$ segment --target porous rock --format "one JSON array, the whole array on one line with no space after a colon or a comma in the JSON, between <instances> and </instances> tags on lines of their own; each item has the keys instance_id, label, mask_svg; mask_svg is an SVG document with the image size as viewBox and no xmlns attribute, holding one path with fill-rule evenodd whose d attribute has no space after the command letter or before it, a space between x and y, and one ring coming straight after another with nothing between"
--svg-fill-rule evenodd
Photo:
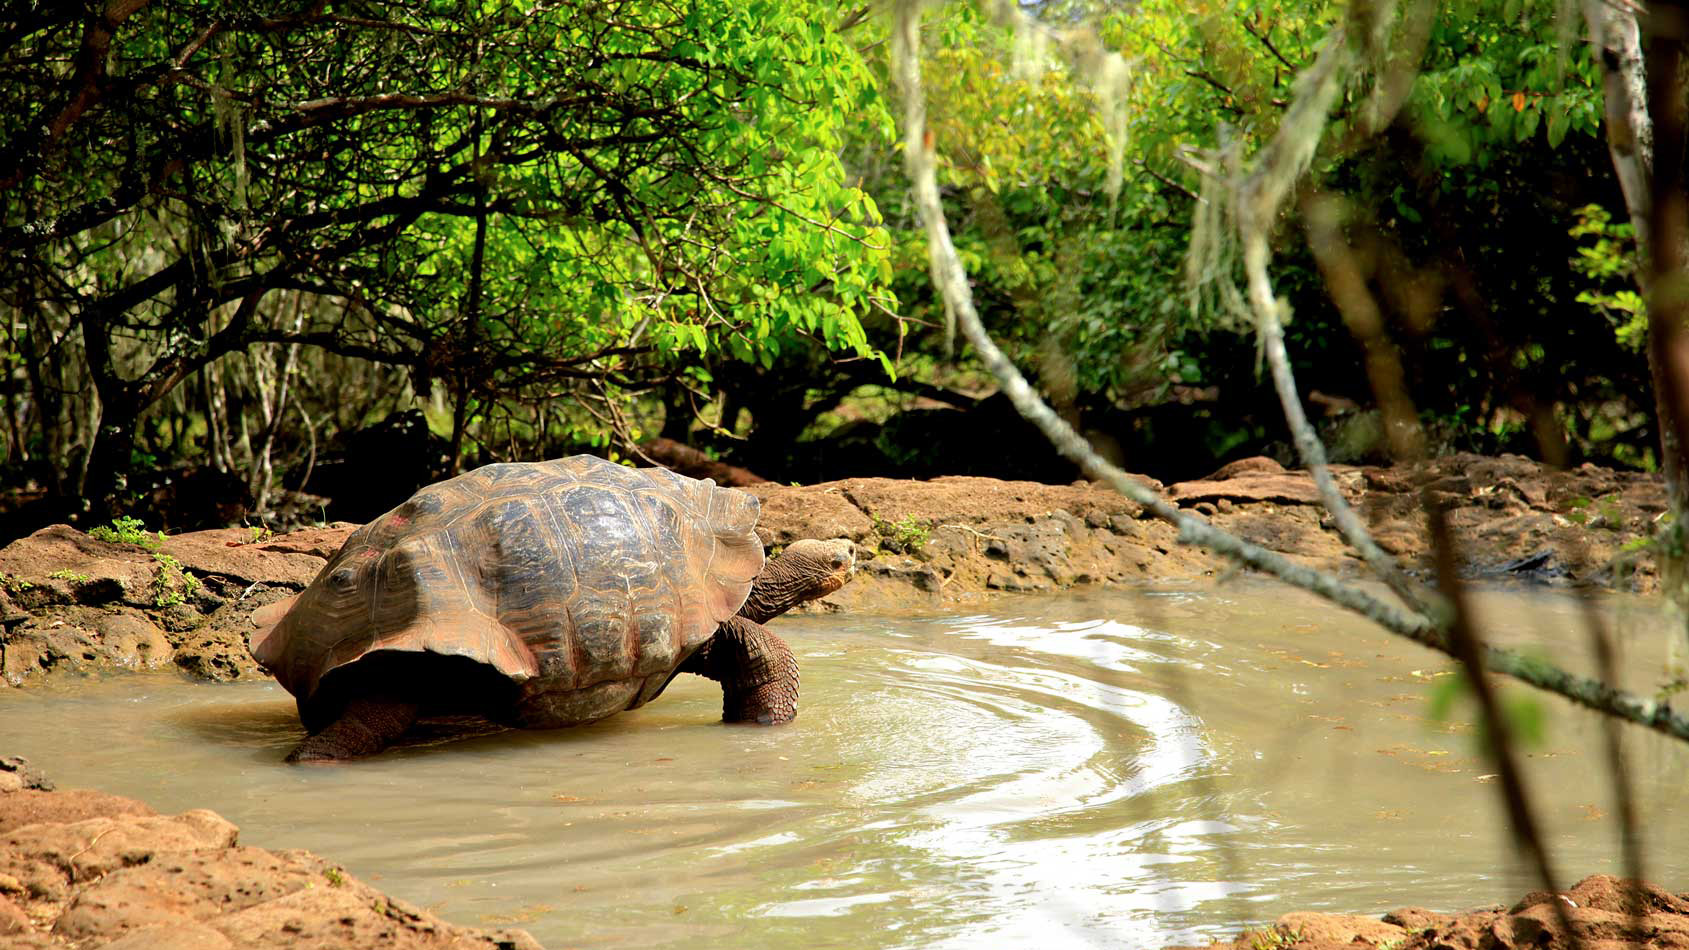
<instances>
[{"instance_id":1,"label":"porous rock","mask_svg":"<svg viewBox=\"0 0 1689 950\"><path fill-rule=\"evenodd\" d=\"M60 623L43 626L28 626L8 632L0 643L0 676L10 685L20 685L30 678L56 672L87 672L110 664L110 655L89 630Z\"/></svg>"},{"instance_id":2,"label":"porous rock","mask_svg":"<svg viewBox=\"0 0 1689 950\"><path fill-rule=\"evenodd\" d=\"M1439 913L1419 908L1396 910L1380 920L1362 916L1316 913L1290 913L1279 918L1269 939L1258 930L1245 930L1235 940L1212 945L1237 950L1257 950L1267 943L1282 950L1354 950L1386 946L1399 950L1529 950L1576 946L1592 950L1682 950L1689 947L1689 896L1674 894L1648 882L1637 885L1606 875L1594 875L1559 895L1533 891L1511 908L1485 907L1458 913ZM1566 920L1578 937L1575 945L1566 932Z\"/></svg>"},{"instance_id":3,"label":"porous rock","mask_svg":"<svg viewBox=\"0 0 1689 950\"><path fill-rule=\"evenodd\" d=\"M224 950L235 946L287 950L346 947L475 950L537 950L538 944L522 930L486 931L452 925L406 903L389 898L321 858L304 851L274 851L237 845L237 828L213 812L199 810L159 817L142 803L96 792L16 792L0 795L0 934L6 947L113 947L119 950Z\"/></svg>"},{"instance_id":4,"label":"porous rock","mask_svg":"<svg viewBox=\"0 0 1689 950\"><path fill-rule=\"evenodd\" d=\"M247 645L245 631L222 629L200 630L186 639L176 651L174 657L175 665L188 674L201 679L222 682L265 677L265 673L252 657Z\"/></svg>"},{"instance_id":5,"label":"porous rock","mask_svg":"<svg viewBox=\"0 0 1689 950\"><path fill-rule=\"evenodd\" d=\"M129 613L109 614L97 622L96 631L111 661L116 664L131 669L155 669L168 664L173 653L173 648L162 630L144 617Z\"/></svg>"}]
</instances>

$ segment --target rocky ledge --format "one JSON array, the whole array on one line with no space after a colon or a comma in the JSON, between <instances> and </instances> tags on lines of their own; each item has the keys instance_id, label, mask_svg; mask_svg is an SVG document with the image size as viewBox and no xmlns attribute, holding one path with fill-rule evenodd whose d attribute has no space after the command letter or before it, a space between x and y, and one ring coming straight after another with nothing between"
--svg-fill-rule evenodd
<instances>
[{"instance_id":1,"label":"rocky ledge","mask_svg":"<svg viewBox=\"0 0 1689 950\"><path fill-rule=\"evenodd\" d=\"M751 485L764 507L758 531L771 550L802 538L848 538L856 545L858 578L813 610L893 610L970 603L1000 592L1056 591L1078 586L1186 582L1225 571L1229 565L1206 552L1176 543L1176 530L1105 487L946 477L928 481L858 478L809 486ZM66 525L51 526L0 549L0 678L18 686L55 671L175 667L197 677L221 681L261 675L245 649L253 610L304 587L356 526L340 523L274 537L256 536L250 528L194 532L139 543L100 541ZM1422 505L1442 504L1464 547L1458 554L1473 576L1580 582L1646 592L1657 583L1644 547L1667 503L1659 477L1588 466L1558 472L1521 458L1462 455L1410 467L1333 467L1340 489L1372 527L1379 543L1419 571L1429 567ZM1360 569L1319 504L1311 477L1262 458L1231 464L1205 479L1166 486L1142 481L1213 524L1307 564L1349 574Z\"/></svg>"},{"instance_id":2,"label":"rocky ledge","mask_svg":"<svg viewBox=\"0 0 1689 950\"><path fill-rule=\"evenodd\" d=\"M140 801L88 790L58 790L19 759L0 759L0 945L17 950L99 948L103 950L232 950L236 947L294 948L371 947L410 950L539 950L539 944L523 930L486 931L452 925L419 908L384 895L316 855L300 850L275 851L239 845L237 827L212 811L198 809L163 817Z\"/></svg>"},{"instance_id":3,"label":"rocky ledge","mask_svg":"<svg viewBox=\"0 0 1689 950\"><path fill-rule=\"evenodd\" d=\"M1590 950L1678 950L1689 946L1689 894L1674 894L1652 884L1634 885L1606 875L1590 876L1564 893L1532 892L1509 908L1490 907L1450 915L1418 908L1400 909L1380 918L1307 912L1285 914L1270 928L1245 931L1229 942L1218 942L1204 948L1172 948L1178 950L1376 950L1528 950L1581 947Z\"/></svg>"}]
</instances>

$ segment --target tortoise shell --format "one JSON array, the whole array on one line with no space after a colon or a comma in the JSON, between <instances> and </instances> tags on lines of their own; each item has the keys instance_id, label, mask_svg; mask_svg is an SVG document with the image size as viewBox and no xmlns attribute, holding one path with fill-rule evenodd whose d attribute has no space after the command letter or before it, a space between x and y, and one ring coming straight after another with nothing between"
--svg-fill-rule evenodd
<instances>
[{"instance_id":1,"label":"tortoise shell","mask_svg":"<svg viewBox=\"0 0 1689 950\"><path fill-rule=\"evenodd\" d=\"M251 653L297 699L302 719L313 730L336 718L346 690L324 689L376 656L431 654L467 658L491 668L516 687L501 715L518 726L547 727L589 722L644 703L659 693L679 666L740 608L763 564L763 549L754 531L760 503L747 493L657 469L632 469L588 455L549 461L492 464L423 489L401 505L353 533L302 594L259 612Z\"/></svg>"}]
</instances>

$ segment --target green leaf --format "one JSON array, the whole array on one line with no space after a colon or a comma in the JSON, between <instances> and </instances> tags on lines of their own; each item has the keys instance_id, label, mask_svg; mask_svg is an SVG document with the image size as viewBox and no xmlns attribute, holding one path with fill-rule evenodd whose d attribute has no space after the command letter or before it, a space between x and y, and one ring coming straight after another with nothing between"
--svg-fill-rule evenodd
<instances>
[{"instance_id":1,"label":"green leaf","mask_svg":"<svg viewBox=\"0 0 1689 950\"><path fill-rule=\"evenodd\" d=\"M1547 119L1546 128L1547 141L1551 148L1558 148L1568 131L1570 124L1567 112L1558 109L1550 112Z\"/></svg>"}]
</instances>

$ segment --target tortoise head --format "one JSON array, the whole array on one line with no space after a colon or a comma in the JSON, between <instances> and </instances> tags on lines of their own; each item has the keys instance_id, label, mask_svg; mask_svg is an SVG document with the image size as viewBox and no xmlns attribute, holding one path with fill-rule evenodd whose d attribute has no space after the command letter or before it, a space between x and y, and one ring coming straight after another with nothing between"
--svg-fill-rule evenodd
<instances>
[{"instance_id":1,"label":"tortoise head","mask_svg":"<svg viewBox=\"0 0 1689 950\"><path fill-rule=\"evenodd\" d=\"M250 649L254 658L286 688L301 700L311 696L325 673L362 655L372 647L368 621L373 612L371 603L372 579L379 567L381 551L362 542L356 534L302 593L256 612L252 620L260 628L251 636Z\"/></svg>"},{"instance_id":2,"label":"tortoise head","mask_svg":"<svg viewBox=\"0 0 1689 950\"><path fill-rule=\"evenodd\" d=\"M822 540L805 539L792 543L777 557L767 562L755 581L750 595L739 615L761 623L802 603L828 595L840 589L854 574L854 556L851 542L846 539Z\"/></svg>"}]
</instances>

